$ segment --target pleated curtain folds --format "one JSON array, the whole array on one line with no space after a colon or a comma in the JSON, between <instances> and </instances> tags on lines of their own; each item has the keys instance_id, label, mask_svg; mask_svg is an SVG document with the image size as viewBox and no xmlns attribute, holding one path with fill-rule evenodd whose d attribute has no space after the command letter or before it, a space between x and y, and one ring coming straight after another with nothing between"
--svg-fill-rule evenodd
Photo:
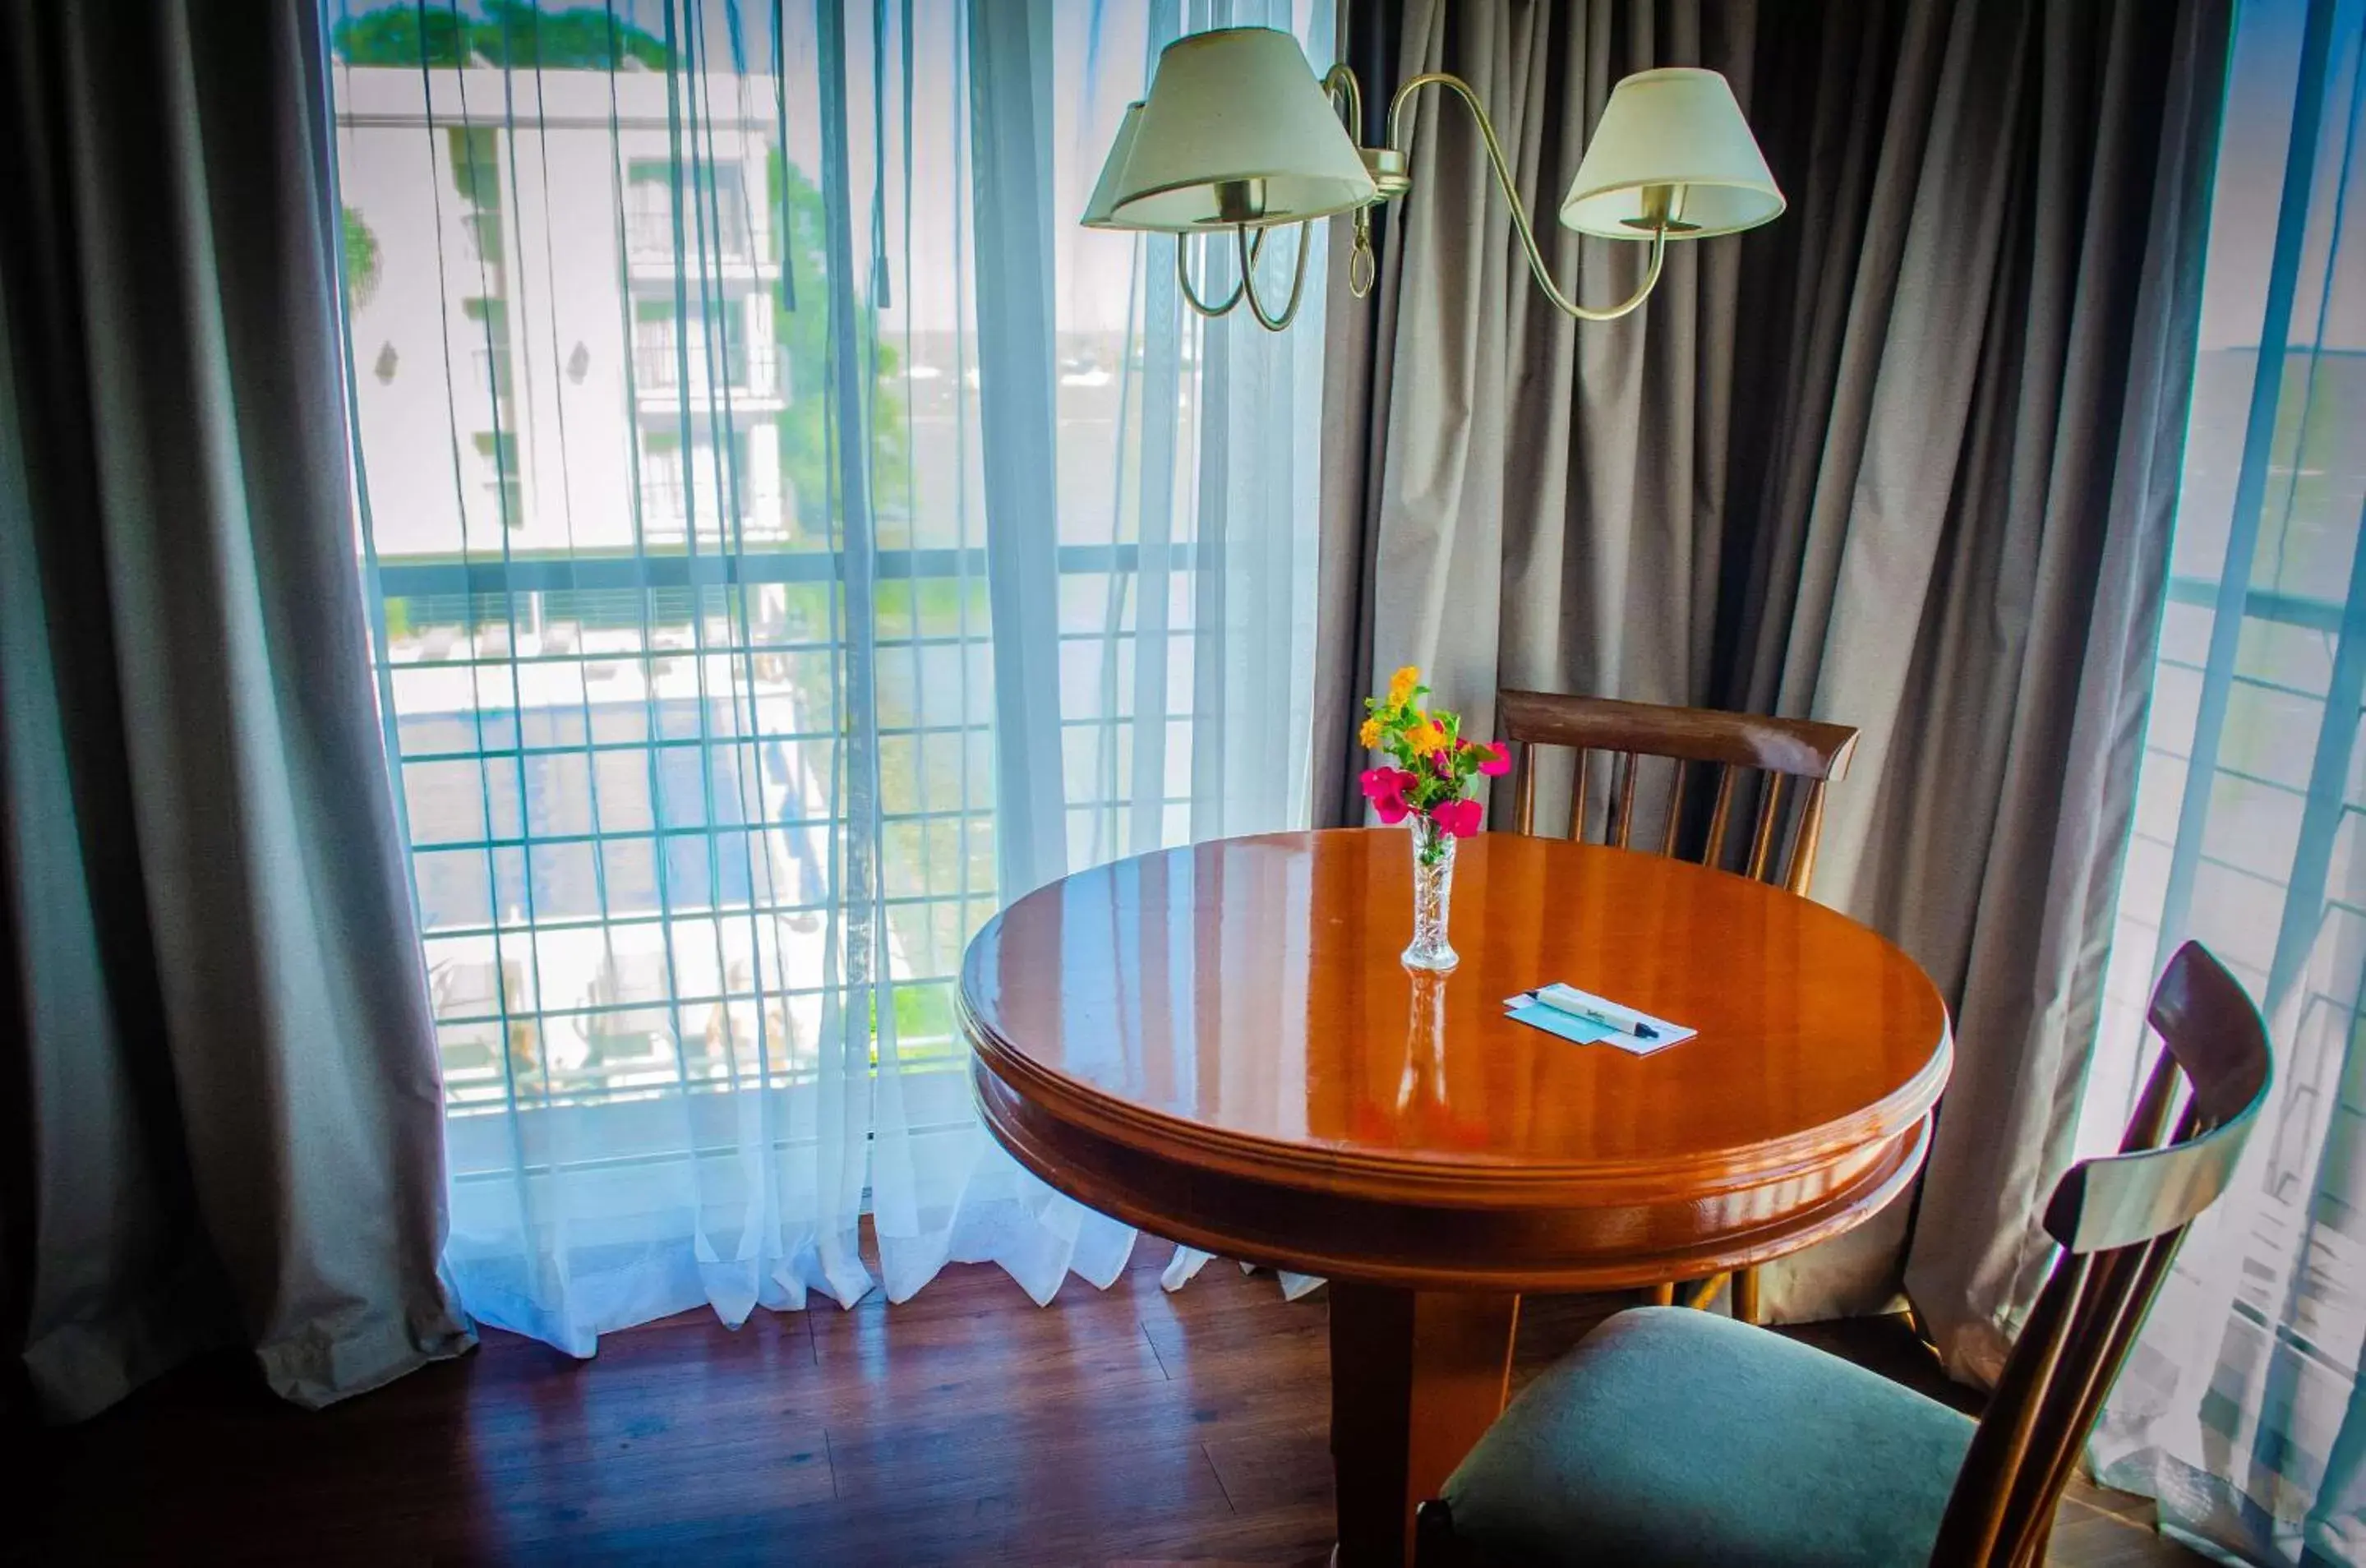
<instances>
[{"instance_id":1,"label":"pleated curtain folds","mask_svg":"<svg viewBox=\"0 0 2366 1568\"><path fill-rule=\"evenodd\" d=\"M375 714L351 537L321 39L311 8L10 5L0 16L0 1069L27 1090L0 1101L12 1224L4 1280L30 1390L51 1418L87 1416L194 1352L243 1345L283 1396L321 1404L468 1347L472 1334L439 1283L443 1180L434 1040Z\"/></svg>"},{"instance_id":2,"label":"pleated curtain folds","mask_svg":"<svg viewBox=\"0 0 2366 1568\"><path fill-rule=\"evenodd\" d=\"M1388 82L1442 68L1470 77L1495 116L1557 276L1592 304L1623 299L1639 280L1643 247L1584 241L1549 223L1614 82L1655 64L1707 64L1729 75L1791 206L1778 221L1741 237L1672 247L1665 277L1645 309L1616 324L1571 323L1533 287L1467 114L1433 93L1412 114L1414 193L1389 215L1380 286L1368 307L1334 289L1316 811L1359 820L1348 741L1356 696L1410 661L1482 729L1499 686L1812 716L1865 732L1851 776L1832 791L1813 894L1898 939L1937 979L1957 1023L1957 1062L1921 1194L1842 1243L1769 1271L1769 1310L1797 1319L1893 1300L1909 1215L1917 1216L1904 1280L1959 1374L1991 1376L2045 1258L2031 1215L2067 1161L2126 833L2177 488L2229 6L2223 0L2061 6L1911 0L1836 7L1708 0L1467 6L1375 0L1354 9ZM1548 773L1539 819L1560 820Z\"/></svg>"},{"instance_id":3,"label":"pleated curtain folds","mask_svg":"<svg viewBox=\"0 0 2366 1568\"><path fill-rule=\"evenodd\" d=\"M423 34L405 6L334 0L328 37L346 262L366 601L446 1082L450 1274L475 1319L591 1356L606 1332L695 1308L736 1327L756 1313L910 1297L949 1263L995 1263L1034 1301L1116 1280L1137 1236L1022 1170L977 1122L955 994L965 944L1000 906L1074 870L1171 843L1303 823L1322 337L1193 316L1177 288L1174 241L1077 227L1114 131L1174 38L1211 25L1277 25L1328 53L1330 8L1309 0L975 0L952 6L680 0L604 12L465 7ZM1191 260L1220 295L1224 256Z\"/></svg>"},{"instance_id":4,"label":"pleated curtain folds","mask_svg":"<svg viewBox=\"0 0 2366 1568\"><path fill-rule=\"evenodd\" d=\"M2366 1186L2360 1021L2366 1004L2366 844L2358 832L2366 773L2366 10L2334 0L2243 7L2228 70L2189 471L2158 663L2161 693L2146 723L2144 825L2124 881L2101 1046L2090 1078L2081 1141L2103 1148L2112 1119L2131 1110L2154 1051L2135 990L2163 949L2190 938L2209 944L2259 1000L2277 1070L2252 1145L2229 1189L2180 1247L2109 1395L2088 1458L2102 1483L2158 1498L2164 1529L2209 1543L2229 1561L2306 1568L2366 1562L2366 1404L2359 1386L2360 1345L2366 1337L2366 1256L2356 1245L2358 1195Z\"/></svg>"}]
</instances>

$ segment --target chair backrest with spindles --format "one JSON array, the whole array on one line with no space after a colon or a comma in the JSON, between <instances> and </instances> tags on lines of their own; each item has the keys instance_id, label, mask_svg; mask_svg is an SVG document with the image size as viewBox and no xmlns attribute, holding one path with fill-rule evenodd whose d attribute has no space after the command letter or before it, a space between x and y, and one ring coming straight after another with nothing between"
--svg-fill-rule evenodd
<instances>
[{"instance_id":1,"label":"chair backrest with spindles","mask_svg":"<svg viewBox=\"0 0 2366 1568\"><path fill-rule=\"evenodd\" d=\"M1957 1478L1931 1562L1936 1568L2020 1568L2043 1562L2052 1517L2092 1427L2188 1225L2225 1190L2268 1092L2272 1063L2263 1021L2238 984L2205 949L2189 942L2174 957L2155 990L2148 1018L2165 1048L2137 1103L2117 1155L2079 1162L2056 1185L2044 1226L2063 1249L2008 1361ZM2191 1090L2173 1140L2164 1140L2180 1082Z\"/></svg>"},{"instance_id":2,"label":"chair backrest with spindles","mask_svg":"<svg viewBox=\"0 0 2366 1568\"><path fill-rule=\"evenodd\" d=\"M1536 749L1543 745L1576 750L1567 837L1584 837L1589 754L1599 751L1614 758L1605 840L1615 847L1630 848L1640 764L1645 758L1672 761L1660 853L1678 852L1687 778L1693 767L1717 768L1718 786L1699 855L1706 864L1723 865L1738 785L1752 771L1763 774L1745 869L1753 879L1775 881L1804 895L1812 873L1827 785L1842 777L1858 736L1855 728L1830 723L1506 689L1497 696L1498 725L1516 750L1514 826L1523 833L1535 833Z\"/></svg>"}]
</instances>

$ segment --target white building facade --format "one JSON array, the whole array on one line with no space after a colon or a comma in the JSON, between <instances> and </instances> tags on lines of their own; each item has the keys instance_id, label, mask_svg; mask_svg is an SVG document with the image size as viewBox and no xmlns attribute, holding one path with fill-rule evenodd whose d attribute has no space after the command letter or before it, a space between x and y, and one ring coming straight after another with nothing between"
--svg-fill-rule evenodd
<instances>
[{"instance_id":1,"label":"white building facade","mask_svg":"<svg viewBox=\"0 0 2366 1568\"><path fill-rule=\"evenodd\" d=\"M783 167L766 81L565 71L541 73L536 105L512 101L527 76L501 72L345 68L338 75L340 166L346 220L355 400L364 450L450 451L451 468L415 463L366 475L377 549L383 558L629 550L636 545L783 541L794 513L772 430L791 391L774 336L784 264L770 184ZM687 122L678 96L696 92L705 100Z\"/></svg>"}]
</instances>

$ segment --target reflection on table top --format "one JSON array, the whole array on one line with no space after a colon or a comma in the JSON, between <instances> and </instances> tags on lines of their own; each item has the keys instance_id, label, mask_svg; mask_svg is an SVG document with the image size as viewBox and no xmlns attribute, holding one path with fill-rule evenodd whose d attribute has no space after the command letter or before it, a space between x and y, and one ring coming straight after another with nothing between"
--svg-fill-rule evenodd
<instances>
[{"instance_id":1,"label":"reflection on table top","mask_svg":"<svg viewBox=\"0 0 2366 1568\"><path fill-rule=\"evenodd\" d=\"M1485 835L1462 843L1453 887L1451 938L1462 962L1448 977L1414 976L1397 961L1410 932L1411 854L1403 831L1352 829L1211 841L1084 871L1020 899L979 934L963 965L963 1017L982 1058L1003 1079L1190 1137L1237 1146L1286 1145L1301 1156L1424 1168L1617 1169L1723 1165L1737 1155L1763 1171L1786 1155L1897 1134L1927 1111L1948 1070L1949 1024L1933 985L1905 954L1864 926L1781 890L1662 857L1514 835ZM1575 1044L1503 1018L1506 997L1556 979L1698 1030L1698 1037L1641 1058L1604 1044Z\"/></svg>"}]
</instances>

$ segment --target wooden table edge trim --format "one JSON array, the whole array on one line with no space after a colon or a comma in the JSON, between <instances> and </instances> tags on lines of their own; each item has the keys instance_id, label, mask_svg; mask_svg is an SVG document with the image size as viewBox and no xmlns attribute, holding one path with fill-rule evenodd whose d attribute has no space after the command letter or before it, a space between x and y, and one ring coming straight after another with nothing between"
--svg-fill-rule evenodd
<instances>
[{"instance_id":1,"label":"wooden table edge trim","mask_svg":"<svg viewBox=\"0 0 2366 1568\"><path fill-rule=\"evenodd\" d=\"M999 1116L977 1078L981 1064L972 1069L981 1118L999 1145L1034 1176L1082 1204L1164 1239L1253 1264L1403 1289L1482 1292L1581 1292L1637 1288L1668 1280L1696 1279L1777 1259L1850 1231L1897 1200L1924 1168L1932 1140L1932 1115L1928 1110L1884 1144L1898 1151L1896 1158L1876 1164L1877 1179L1840 1190L1815 1206L1814 1217L1804 1224L1780 1224L1729 1234L1727 1246L1652 1253L1628 1266L1483 1270L1461 1264L1428 1269L1410 1265L1375 1266L1370 1260L1309 1248L1285 1253L1142 1204L1112 1187L1079 1192L1076 1168L1042 1146L1024 1123ZM1022 1105L1031 1103L1007 1082L1003 1090Z\"/></svg>"},{"instance_id":2,"label":"wooden table edge trim","mask_svg":"<svg viewBox=\"0 0 2366 1568\"><path fill-rule=\"evenodd\" d=\"M1119 1143L1223 1174L1329 1190L1349 1189L1360 1197L1413 1201L1449 1201L1456 1207L1532 1207L1541 1193L1560 1193L1578 1202L1608 1191L1627 1197L1672 1191L1707 1195L1744 1190L1820 1168L1834 1147L1859 1147L1889 1141L1928 1116L1952 1074L1952 1027L1943 1007L1940 1040L1920 1071L1887 1097L1842 1119L1739 1150L1718 1150L1679 1157L1579 1162L1488 1159L1446 1155L1414 1160L1334 1146L1313 1147L1229 1131L1141 1107L1040 1066L976 1015L964 975L955 998L957 1020L975 1058L1013 1090L1066 1122Z\"/></svg>"}]
</instances>

